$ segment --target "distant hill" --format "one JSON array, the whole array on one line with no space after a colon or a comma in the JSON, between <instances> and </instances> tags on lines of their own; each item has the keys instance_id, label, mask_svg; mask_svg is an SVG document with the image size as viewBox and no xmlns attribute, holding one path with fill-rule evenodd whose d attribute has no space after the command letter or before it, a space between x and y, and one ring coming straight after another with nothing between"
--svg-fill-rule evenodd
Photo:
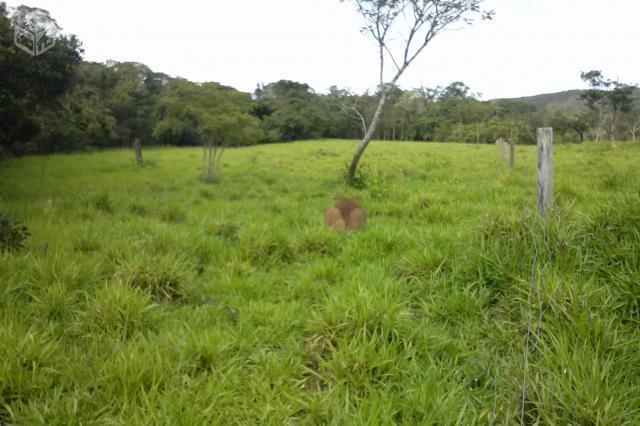
<instances>
[{"instance_id":1,"label":"distant hill","mask_svg":"<svg viewBox=\"0 0 640 426\"><path fill-rule=\"evenodd\" d=\"M571 90L560 92L531 96L507 99L511 101L518 101L536 106L540 108L549 108L553 109L560 108L565 108L578 107L583 104L579 97L584 91L582 90Z\"/></svg>"},{"instance_id":2,"label":"distant hill","mask_svg":"<svg viewBox=\"0 0 640 426\"><path fill-rule=\"evenodd\" d=\"M499 99L498 100L518 101L535 106L542 109L557 110L557 109L568 110L573 110L580 109L585 107L585 103L580 99L580 95L587 90L569 90L562 92L543 94L533 96L521 97L517 98ZM640 102L640 88L635 90L635 98Z\"/></svg>"}]
</instances>

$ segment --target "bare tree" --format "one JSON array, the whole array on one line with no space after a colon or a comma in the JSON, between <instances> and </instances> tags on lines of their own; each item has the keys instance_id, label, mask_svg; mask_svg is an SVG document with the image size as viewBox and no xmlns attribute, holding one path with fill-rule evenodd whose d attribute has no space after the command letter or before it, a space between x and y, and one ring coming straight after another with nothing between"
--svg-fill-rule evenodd
<instances>
[{"instance_id":1,"label":"bare tree","mask_svg":"<svg viewBox=\"0 0 640 426\"><path fill-rule=\"evenodd\" d=\"M345 102L340 104L340 106L344 113L352 119L359 122L362 128L362 134L364 138L367 132L367 127L365 118L358 108L358 102L359 100L356 96L355 100L349 103Z\"/></svg>"},{"instance_id":2,"label":"bare tree","mask_svg":"<svg viewBox=\"0 0 640 426\"><path fill-rule=\"evenodd\" d=\"M345 115L345 116L354 121L357 122L362 132L362 137L364 137L367 131L367 126L365 116L365 114L361 105L362 97L349 89L339 89L335 87L330 88L329 99L334 106L340 108Z\"/></svg>"},{"instance_id":3,"label":"bare tree","mask_svg":"<svg viewBox=\"0 0 640 426\"><path fill-rule=\"evenodd\" d=\"M629 112L625 114L625 120L627 125L628 131L630 134L633 142L636 142L638 135L640 131L640 99L635 95L633 102L632 107Z\"/></svg>"},{"instance_id":4,"label":"bare tree","mask_svg":"<svg viewBox=\"0 0 640 426\"><path fill-rule=\"evenodd\" d=\"M352 0L365 21L362 31L372 36L377 43L379 59L379 100L378 105L354 156L348 171L348 182L353 180L359 161L375 132L390 90L397 82L406 70L436 35L453 24L461 22L472 24L474 16L480 15L484 19L491 19L493 12L480 10L480 6L485 0ZM385 83L385 61L388 57L394 66L394 76Z\"/></svg>"},{"instance_id":5,"label":"bare tree","mask_svg":"<svg viewBox=\"0 0 640 426\"><path fill-rule=\"evenodd\" d=\"M599 126L605 128L609 138L610 142L615 142L616 138L618 124L622 116L632 111L634 102L633 95L637 88L635 85L627 84L605 78L601 71L595 70L581 73L581 79L589 84L590 88L581 95L581 99L585 101L588 107L592 112L597 113L599 118L598 122ZM600 129L595 129L598 131L596 141L600 139Z\"/></svg>"},{"instance_id":6,"label":"bare tree","mask_svg":"<svg viewBox=\"0 0 640 426\"><path fill-rule=\"evenodd\" d=\"M226 147L224 144L215 142L217 141L213 138L208 136L203 136L203 142L204 152L201 178L204 182L209 183L214 182L218 176L220 160Z\"/></svg>"},{"instance_id":7,"label":"bare tree","mask_svg":"<svg viewBox=\"0 0 640 426\"><path fill-rule=\"evenodd\" d=\"M635 142L636 142L637 137L638 133L640 130L640 116L638 116L635 121L633 121L631 129L632 141Z\"/></svg>"}]
</instances>

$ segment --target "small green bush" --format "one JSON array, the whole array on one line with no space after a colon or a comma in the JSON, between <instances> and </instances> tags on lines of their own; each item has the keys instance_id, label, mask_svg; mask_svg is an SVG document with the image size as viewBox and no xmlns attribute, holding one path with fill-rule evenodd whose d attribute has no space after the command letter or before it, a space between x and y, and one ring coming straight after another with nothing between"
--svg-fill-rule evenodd
<instances>
[{"instance_id":1,"label":"small green bush","mask_svg":"<svg viewBox=\"0 0 640 426\"><path fill-rule=\"evenodd\" d=\"M111 199L109 194L106 192L94 197L90 200L90 204L97 209L106 213L113 213L114 209L113 203Z\"/></svg>"},{"instance_id":2,"label":"small green bush","mask_svg":"<svg viewBox=\"0 0 640 426\"><path fill-rule=\"evenodd\" d=\"M219 223L215 225L215 229L214 232L216 236L229 240L233 240L237 239L240 230L240 226L233 222L225 221Z\"/></svg>"},{"instance_id":3,"label":"small green bush","mask_svg":"<svg viewBox=\"0 0 640 426\"><path fill-rule=\"evenodd\" d=\"M275 234L262 233L246 239L243 245L244 257L253 263L265 266L271 266L284 263L287 264L293 260L295 253L288 240L283 236Z\"/></svg>"},{"instance_id":4,"label":"small green bush","mask_svg":"<svg viewBox=\"0 0 640 426\"><path fill-rule=\"evenodd\" d=\"M176 205L170 205L162 212L160 217L163 221L171 223L180 223L185 221L187 216L185 211L180 207Z\"/></svg>"},{"instance_id":5,"label":"small green bush","mask_svg":"<svg viewBox=\"0 0 640 426\"><path fill-rule=\"evenodd\" d=\"M354 188L361 190L367 188L369 182L371 177L370 174L370 168L365 164L361 164L357 169L353 177L350 181L348 176L349 168L349 164L346 165L343 175L345 180L348 184Z\"/></svg>"},{"instance_id":6,"label":"small green bush","mask_svg":"<svg viewBox=\"0 0 640 426\"><path fill-rule=\"evenodd\" d=\"M138 216L143 217L148 215L148 208L144 205L140 203L133 203L130 207L130 212Z\"/></svg>"},{"instance_id":7,"label":"small green bush","mask_svg":"<svg viewBox=\"0 0 640 426\"><path fill-rule=\"evenodd\" d=\"M182 283L183 279L181 272L182 266L178 260L172 265L168 259L165 262L153 264L143 261L135 262L131 262L120 265L119 271L116 275L125 283L150 295L154 301L159 302L175 300L181 299L184 295L184 291Z\"/></svg>"},{"instance_id":8,"label":"small green bush","mask_svg":"<svg viewBox=\"0 0 640 426\"><path fill-rule=\"evenodd\" d=\"M86 311L83 311L80 320L80 324L89 334L100 332L117 336L123 339L127 339L156 325L156 313L157 305L153 304L149 295L140 289L132 287L121 281L116 281L98 289L93 297L88 301Z\"/></svg>"}]
</instances>

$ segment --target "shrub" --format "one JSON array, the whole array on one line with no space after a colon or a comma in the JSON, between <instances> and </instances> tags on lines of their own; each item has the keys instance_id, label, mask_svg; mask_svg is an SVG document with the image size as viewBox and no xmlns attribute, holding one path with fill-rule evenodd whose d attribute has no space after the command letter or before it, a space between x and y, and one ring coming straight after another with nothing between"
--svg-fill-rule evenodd
<instances>
[{"instance_id":1,"label":"shrub","mask_svg":"<svg viewBox=\"0 0 640 426\"><path fill-rule=\"evenodd\" d=\"M91 253L99 251L101 247L100 243L96 240L89 237L85 237L80 239L74 243L73 247L76 252L85 253Z\"/></svg>"},{"instance_id":2,"label":"shrub","mask_svg":"<svg viewBox=\"0 0 640 426\"><path fill-rule=\"evenodd\" d=\"M154 271L148 268L142 267L133 272L131 279L131 283L133 286L149 292L154 299L159 301L166 300L174 300L182 297L182 291L179 278L166 272L158 274Z\"/></svg>"},{"instance_id":3,"label":"shrub","mask_svg":"<svg viewBox=\"0 0 640 426\"><path fill-rule=\"evenodd\" d=\"M112 201L108 193L106 192L94 197L90 202L92 206L101 211L108 213L113 213L114 209Z\"/></svg>"},{"instance_id":4,"label":"shrub","mask_svg":"<svg viewBox=\"0 0 640 426\"><path fill-rule=\"evenodd\" d=\"M186 212L176 205L169 205L166 210L161 213L161 220L171 223L180 223L186 221Z\"/></svg>"},{"instance_id":5,"label":"shrub","mask_svg":"<svg viewBox=\"0 0 640 426\"><path fill-rule=\"evenodd\" d=\"M293 260L295 253L289 242L284 236L264 233L247 238L243 245L244 256L247 260L251 260L252 263L267 266L271 266L276 264L289 263Z\"/></svg>"},{"instance_id":6,"label":"shrub","mask_svg":"<svg viewBox=\"0 0 640 426\"><path fill-rule=\"evenodd\" d=\"M240 226L233 222L224 221L219 223L215 227L215 235L224 239L233 240L237 239L240 230Z\"/></svg>"},{"instance_id":7,"label":"shrub","mask_svg":"<svg viewBox=\"0 0 640 426\"><path fill-rule=\"evenodd\" d=\"M133 203L130 207L130 211L131 213L142 217L147 216L148 212L148 210L146 206L140 203Z\"/></svg>"},{"instance_id":8,"label":"shrub","mask_svg":"<svg viewBox=\"0 0 640 426\"><path fill-rule=\"evenodd\" d=\"M4 251L18 250L24 248L24 242L28 237L30 235L25 225L20 222L14 221L7 216L0 214L0 247Z\"/></svg>"},{"instance_id":9,"label":"shrub","mask_svg":"<svg viewBox=\"0 0 640 426\"><path fill-rule=\"evenodd\" d=\"M127 339L138 333L146 330L157 324L156 307L151 301L149 295L139 289L133 288L120 280L106 285L96 291L95 295L88 302L87 311L83 313L80 323L89 333L102 332L115 335Z\"/></svg>"},{"instance_id":10,"label":"shrub","mask_svg":"<svg viewBox=\"0 0 640 426\"><path fill-rule=\"evenodd\" d=\"M154 301L159 302L181 299L184 295L182 284L183 278L179 270L179 264L171 265L166 263L162 264L150 264L143 262L135 262L122 265L121 269L117 275L123 282L150 295Z\"/></svg>"},{"instance_id":11,"label":"shrub","mask_svg":"<svg viewBox=\"0 0 640 426\"><path fill-rule=\"evenodd\" d=\"M365 189L370 181L370 170L368 166L363 163L356 171L353 177L349 181L349 164L346 165L343 175L345 180L354 188L359 189Z\"/></svg>"},{"instance_id":12,"label":"shrub","mask_svg":"<svg viewBox=\"0 0 640 426\"><path fill-rule=\"evenodd\" d=\"M372 198L387 198L391 191L389 179L386 173L380 168L376 168L370 175L368 186Z\"/></svg>"}]
</instances>

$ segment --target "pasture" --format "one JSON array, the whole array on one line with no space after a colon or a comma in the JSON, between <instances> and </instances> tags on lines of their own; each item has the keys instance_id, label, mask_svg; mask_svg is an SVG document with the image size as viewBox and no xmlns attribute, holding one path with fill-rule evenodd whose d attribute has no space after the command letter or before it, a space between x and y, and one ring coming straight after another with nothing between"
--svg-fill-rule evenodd
<instances>
[{"instance_id":1,"label":"pasture","mask_svg":"<svg viewBox=\"0 0 640 426\"><path fill-rule=\"evenodd\" d=\"M356 188L345 185L343 175L355 141L306 141L226 150L219 179L210 185L199 181L202 148L157 148L144 150L145 165L137 166L130 149L9 159L0 163L0 212L25 223L30 233L24 249L0 252L0 424L520 424L635 425L640 424L640 145L636 143L587 143L555 146L555 207L544 221L535 214L535 146L517 146L515 170L500 162L499 148L493 145L374 142L366 152ZM361 230L339 233L324 227L323 212L340 196L354 196L367 210L367 225Z\"/></svg>"}]
</instances>

